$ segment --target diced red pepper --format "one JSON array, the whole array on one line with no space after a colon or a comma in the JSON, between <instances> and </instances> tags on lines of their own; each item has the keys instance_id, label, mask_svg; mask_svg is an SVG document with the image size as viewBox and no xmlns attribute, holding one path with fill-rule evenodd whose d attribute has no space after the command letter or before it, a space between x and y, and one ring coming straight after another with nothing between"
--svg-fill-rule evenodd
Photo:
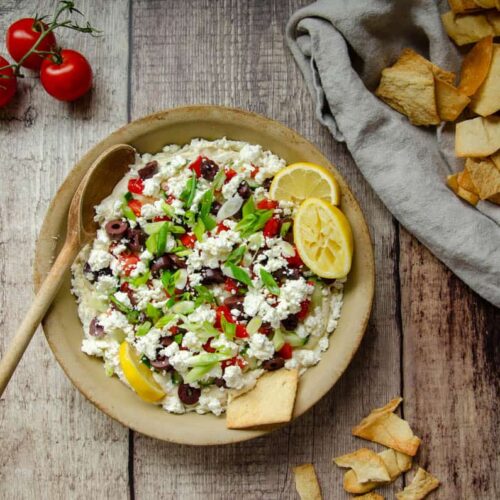
<instances>
[{"instance_id":1,"label":"diced red pepper","mask_svg":"<svg viewBox=\"0 0 500 500\"><path fill-rule=\"evenodd\" d=\"M250 174L251 178L255 178L255 177L259 171L260 169L259 167L252 164L253 169Z\"/></svg>"},{"instance_id":2,"label":"diced red pepper","mask_svg":"<svg viewBox=\"0 0 500 500\"><path fill-rule=\"evenodd\" d=\"M129 209L130 208L136 216L140 216L141 214L142 202L136 199L133 199L128 202Z\"/></svg>"},{"instance_id":3,"label":"diced red pepper","mask_svg":"<svg viewBox=\"0 0 500 500\"><path fill-rule=\"evenodd\" d=\"M120 291L124 292L128 292L130 289L129 283L125 281L120 286Z\"/></svg>"},{"instance_id":4,"label":"diced red pepper","mask_svg":"<svg viewBox=\"0 0 500 500\"><path fill-rule=\"evenodd\" d=\"M119 258L122 264L123 271L128 276L131 272L136 266L140 259L137 255L129 252L124 252L120 254Z\"/></svg>"},{"instance_id":5,"label":"diced red pepper","mask_svg":"<svg viewBox=\"0 0 500 500\"><path fill-rule=\"evenodd\" d=\"M142 194L144 189L144 183L142 179L140 178L131 178L128 182L128 190L132 193L138 194Z\"/></svg>"},{"instance_id":6,"label":"diced red pepper","mask_svg":"<svg viewBox=\"0 0 500 500\"><path fill-rule=\"evenodd\" d=\"M231 180L231 179L237 175L237 172L234 170L230 168L225 170L226 177L225 182L227 182Z\"/></svg>"},{"instance_id":7,"label":"diced red pepper","mask_svg":"<svg viewBox=\"0 0 500 500\"><path fill-rule=\"evenodd\" d=\"M268 336L272 334L274 330L273 329L270 325L263 325L259 328L258 332Z\"/></svg>"},{"instance_id":8,"label":"diced red pepper","mask_svg":"<svg viewBox=\"0 0 500 500\"><path fill-rule=\"evenodd\" d=\"M288 263L291 267L300 267L304 265L304 264L296 248L295 247L295 252L294 256L290 257L286 257L286 259Z\"/></svg>"},{"instance_id":9,"label":"diced red pepper","mask_svg":"<svg viewBox=\"0 0 500 500\"><path fill-rule=\"evenodd\" d=\"M171 195L168 195L165 201L166 201L167 204L172 204L172 202L176 199L175 196Z\"/></svg>"},{"instance_id":10,"label":"diced red pepper","mask_svg":"<svg viewBox=\"0 0 500 500\"><path fill-rule=\"evenodd\" d=\"M281 223L279 219L273 217L273 218L269 219L266 223L263 230L263 235L270 238L275 236L279 233L280 229Z\"/></svg>"},{"instance_id":11,"label":"diced red pepper","mask_svg":"<svg viewBox=\"0 0 500 500\"><path fill-rule=\"evenodd\" d=\"M179 239L182 244L183 245L188 248L193 248L195 244L196 240L196 236L192 233L189 233L181 235Z\"/></svg>"},{"instance_id":12,"label":"diced red pepper","mask_svg":"<svg viewBox=\"0 0 500 500\"><path fill-rule=\"evenodd\" d=\"M284 359L288 359L292 358L293 349L291 345L289 343L285 343L278 353L279 356Z\"/></svg>"},{"instance_id":13,"label":"diced red pepper","mask_svg":"<svg viewBox=\"0 0 500 500\"><path fill-rule=\"evenodd\" d=\"M217 234L221 233L221 232L229 230L227 226L225 226L224 222L220 222L219 224L218 222L216 233L217 231Z\"/></svg>"},{"instance_id":14,"label":"diced red pepper","mask_svg":"<svg viewBox=\"0 0 500 500\"><path fill-rule=\"evenodd\" d=\"M211 346L211 342L213 339L213 337L210 337L204 345L202 346L204 350L210 353L213 353L217 350Z\"/></svg>"},{"instance_id":15,"label":"diced red pepper","mask_svg":"<svg viewBox=\"0 0 500 500\"><path fill-rule=\"evenodd\" d=\"M175 325L169 328L169 333L170 331L171 335L177 335L179 332L179 327Z\"/></svg>"},{"instance_id":16,"label":"diced red pepper","mask_svg":"<svg viewBox=\"0 0 500 500\"><path fill-rule=\"evenodd\" d=\"M247 330L245 326L241 324L237 324L236 326L236 330L235 335L237 338L246 338L249 336Z\"/></svg>"},{"instance_id":17,"label":"diced red pepper","mask_svg":"<svg viewBox=\"0 0 500 500\"><path fill-rule=\"evenodd\" d=\"M169 221L172 219L169 216L165 215L163 216L155 216L153 219L154 222Z\"/></svg>"},{"instance_id":18,"label":"diced red pepper","mask_svg":"<svg viewBox=\"0 0 500 500\"><path fill-rule=\"evenodd\" d=\"M246 365L246 363L243 358L242 358L238 356L227 360L225 360L221 362L221 366L223 370L229 366L239 366L242 370Z\"/></svg>"},{"instance_id":19,"label":"diced red pepper","mask_svg":"<svg viewBox=\"0 0 500 500\"><path fill-rule=\"evenodd\" d=\"M257 208L263 210L268 210L277 208L279 204L274 200L264 199L260 201L259 201L257 205Z\"/></svg>"},{"instance_id":20,"label":"diced red pepper","mask_svg":"<svg viewBox=\"0 0 500 500\"><path fill-rule=\"evenodd\" d=\"M221 317L224 315L225 318L228 322L233 323L235 322L231 314L229 307L225 305L221 305L216 308L216 312L215 327L217 328L221 328Z\"/></svg>"},{"instance_id":21,"label":"diced red pepper","mask_svg":"<svg viewBox=\"0 0 500 500\"><path fill-rule=\"evenodd\" d=\"M239 289L237 282L231 278L226 278L224 285L224 289L228 292L232 294L234 293L235 295L238 291L238 287Z\"/></svg>"},{"instance_id":22,"label":"diced red pepper","mask_svg":"<svg viewBox=\"0 0 500 500\"><path fill-rule=\"evenodd\" d=\"M197 177L201 177L201 172L202 158L203 160L202 156L198 156L198 158L187 167L195 172Z\"/></svg>"},{"instance_id":23,"label":"diced red pepper","mask_svg":"<svg viewBox=\"0 0 500 500\"><path fill-rule=\"evenodd\" d=\"M300 310L297 314L297 317L299 321L303 321L307 316L309 312L311 300L305 300L300 304L301 308Z\"/></svg>"}]
</instances>

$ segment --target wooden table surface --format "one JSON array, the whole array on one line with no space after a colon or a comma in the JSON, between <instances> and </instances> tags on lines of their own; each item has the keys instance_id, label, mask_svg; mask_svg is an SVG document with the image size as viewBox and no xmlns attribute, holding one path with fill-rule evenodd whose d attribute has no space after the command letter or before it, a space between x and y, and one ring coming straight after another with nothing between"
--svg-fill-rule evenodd
<instances>
[{"instance_id":1,"label":"wooden table surface","mask_svg":"<svg viewBox=\"0 0 500 500\"><path fill-rule=\"evenodd\" d=\"M233 446L197 448L159 442L127 430L90 405L68 381L49 350L41 331L34 338L0 403L0 499L176 498L181 499L260 499L297 498L290 467L305 462L314 462L326 500L348 498L342 489L342 472L331 465L331 458L367 444L350 436L350 428L372 409L401 394L405 399L401 411L423 443L415 462L435 474L443 483L432 499L496 499L500 495L499 432L499 311L476 295L438 261L394 220L358 172L344 144L336 144L314 117L313 102L284 42L284 28L289 15L309 0L83 0L77 4L104 33L102 40L65 32L60 40L86 54L95 69L95 90L75 105L56 102L45 94L37 78L31 75L22 81L16 102L0 112L0 148L2 176L0 191L0 293L1 355L32 298L32 263L36 237L51 198L76 160L96 142L129 120L166 108L193 103L222 104L252 110L283 122L308 138L339 168L359 200L370 227L376 256L377 284L373 315L363 343L344 376L319 404L294 423L266 437ZM51 12L54 1L4 0L0 1L0 34L13 20L38 12ZM413 471L383 491L388 499L413 477Z\"/></svg>"}]
</instances>

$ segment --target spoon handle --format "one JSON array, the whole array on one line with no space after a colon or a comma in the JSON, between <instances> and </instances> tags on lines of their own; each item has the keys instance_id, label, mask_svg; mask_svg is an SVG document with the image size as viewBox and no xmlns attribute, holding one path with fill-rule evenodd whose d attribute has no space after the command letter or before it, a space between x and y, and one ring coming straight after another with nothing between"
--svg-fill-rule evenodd
<instances>
[{"instance_id":1,"label":"spoon handle","mask_svg":"<svg viewBox=\"0 0 500 500\"><path fill-rule=\"evenodd\" d=\"M78 252L79 246L75 238L66 242L60 252L39 290L29 310L10 343L0 362L0 395L1 397L23 354L31 340L36 330L46 313L60 287L67 270L72 263Z\"/></svg>"}]
</instances>

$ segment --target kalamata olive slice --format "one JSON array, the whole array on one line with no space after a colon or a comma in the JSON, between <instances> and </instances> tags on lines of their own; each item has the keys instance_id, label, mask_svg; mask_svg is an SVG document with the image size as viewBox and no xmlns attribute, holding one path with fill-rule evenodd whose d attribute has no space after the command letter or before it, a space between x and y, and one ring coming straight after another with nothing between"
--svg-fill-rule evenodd
<instances>
[{"instance_id":1,"label":"kalamata olive slice","mask_svg":"<svg viewBox=\"0 0 500 500\"><path fill-rule=\"evenodd\" d=\"M112 240L118 240L125 236L129 228L128 224L124 221L120 220L113 220L106 223L105 228L106 231Z\"/></svg>"},{"instance_id":2,"label":"kalamata olive slice","mask_svg":"<svg viewBox=\"0 0 500 500\"><path fill-rule=\"evenodd\" d=\"M160 343L163 347L167 347L170 346L174 341L174 339L175 338L166 336L167 337L163 337L160 339Z\"/></svg>"},{"instance_id":3,"label":"kalamata olive slice","mask_svg":"<svg viewBox=\"0 0 500 500\"><path fill-rule=\"evenodd\" d=\"M151 361L150 362L151 366L159 370L164 370L169 369L170 365L168 357L161 355L159 355L155 360Z\"/></svg>"},{"instance_id":4,"label":"kalamata olive slice","mask_svg":"<svg viewBox=\"0 0 500 500\"><path fill-rule=\"evenodd\" d=\"M272 178L268 178L264 180L262 184L262 187L264 187L264 189L269 190L270 187L273 179Z\"/></svg>"},{"instance_id":5,"label":"kalamata olive slice","mask_svg":"<svg viewBox=\"0 0 500 500\"><path fill-rule=\"evenodd\" d=\"M206 268L202 273L202 284L206 285L215 284L220 284L225 282L225 277L220 269L216 269Z\"/></svg>"},{"instance_id":6,"label":"kalamata olive slice","mask_svg":"<svg viewBox=\"0 0 500 500\"><path fill-rule=\"evenodd\" d=\"M242 181L238 187L237 190L238 194L244 199L248 199L251 195L252 194L251 189L246 181Z\"/></svg>"},{"instance_id":7,"label":"kalamata olive slice","mask_svg":"<svg viewBox=\"0 0 500 500\"><path fill-rule=\"evenodd\" d=\"M94 337L99 337L97 338L103 337L105 333L104 331L104 327L98 322L97 318L93 318L89 326L89 334Z\"/></svg>"},{"instance_id":8,"label":"kalamata olive slice","mask_svg":"<svg viewBox=\"0 0 500 500\"><path fill-rule=\"evenodd\" d=\"M162 270L167 269L172 269L173 267L172 262L169 256L170 255L163 255L155 260L151 266L151 271L154 276L159 275Z\"/></svg>"},{"instance_id":9,"label":"kalamata olive slice","mask_svg":"<svg viewBox=\"0 0 500 500\"><path fill-rule=\"evenodd\" d=\"M276 357L269 360L264 361L262 364L262 368L265 370L270 371L274 371L279 369L283 367L285 363L284 359L280 357Z\"/></svg>"},{"instance_id":10,"label":"kalamata olive slice","mask_svg":"<svg viewBox=\"0 0 500 500\"><path fill-rule=\"evenodd\" d=\"M281 321L282 326L286 329L286 330L291 331L296 329L298 325L298 316L295 314L291 314L286 318Z\"/></svg>"},{"instance_id":11,"label":"kalamata olive slice","mask_svg":"<svg viewBox=\"0 0 500 500\"><path fill-rule=\"evenodd\" d=\"M214 383L217 387L222 388L226 388L227 386L226 381L221 377L217 377L219 378L215 378Z\"/></svg>"},{"instance_id":12,"label":"kalamata olive slice","mask_svg":"<svg viewBox=\"0 0 500 500\"><path fill-rule=\"evenodd\" d=\"M187 266L185 259L183 259L178 256L174 254L170 254L168 255L172 263L174 268L186 268Z\"/></svg>"},{"instance_id":13,"label":"kalamata olive slice","mask_svg":"<svg viewBox=\"0 0 500 500\"><path fill-rule=\"evenodd\" d=\"M224 305L231 309L237 309L243 312L243 308L244 296L232 295L224 299Z\"/></svg>"},{"instance_id":14,"label":"kalamata olive slice","mask_svg":"<svg viewBox=\"0 0 500 500\"><path fill-rule=\"evenodd\" d=\"M126 236L129 241L128 246L132 251L136 252L140 252L143 248L146 239L146 235L141 229L137 228L129 228L127 232Z\"/></svg>"},{"instance_id":15,"label":"kalamata olive slice","mask_svg":"<svg viewBox=\"0 0 500 500\"><path fill-rule=\"evenodd\" d=\"M201 165L201 174L205 179L209 181L213 181L219 169L219 166L213 161L207 158L202 158Z\"/></svg>"},{"instance_id":16,"label":"kalamata olive slice","mask_svg":"<svg viewBox=\"0 0 500 500\"><path fill-rule=\"evenodd\" d=\"M218 215L217 214L222 206L222 205L220 202L216 201L215 200L212 204L210 212L214 215Z\"/></svg>"},{"instance_id":17,"label":"kalamata olive slice","mask_svg":"<svg viewBox=\"0 0 500 500\"><path fill-rule=\"evenodd\" d=\"M198 388L194 388L186 384L180 384L178 390L178 394L179 398L184 404L188 405L192 405L197 403L201 394L201 390Z\"/></svg>"},{"instance_id":18,"label":"kalamata olive slice","mask_svg":"<svg viewBox=\"0 0 500 500\"><path fill-rule=\"evenodd\" d=\"M152 177L157 173L158 169L158 162L155 160L148 162L144 167L138 170L138 175L143 179L147 179Z\"/></svg>"}]
</instances>

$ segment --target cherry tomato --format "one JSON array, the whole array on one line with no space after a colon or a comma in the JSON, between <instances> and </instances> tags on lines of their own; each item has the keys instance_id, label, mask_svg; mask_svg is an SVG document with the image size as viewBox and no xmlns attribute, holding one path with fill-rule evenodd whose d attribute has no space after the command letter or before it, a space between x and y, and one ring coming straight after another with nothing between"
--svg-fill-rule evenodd
<instances>
[{"instance_id":1,"label":"cherry tomato","mask_svg":"<svg viewBox=\"0 0 500 500\"><path fill-rule=\"evenodd\" d=\"M270 218L266 223L263 230L263 235L266 237L272 237L276 236L279 232L281 224L279 219L275 218Z\"/></svg>"},{"instance_id":2,"label":"cherry tomato","mask_svg":"<svg viewBox=\"0 0 500 500\"><path fill-rule=\"evenodd\" d=\"M202 156L198 156L198 158L187 167L195 172L197 177L200 177L201 175Z\"/></svg>"},{"instance_id":3,"label":"cherry tomato","mask_svg":"<svg viewBox=\"0 0 500 500\"><path fill-rule=\"evenodd\" d=\"M264 210L274 209L278 207L278 202L274 200L264 199L260 201L259 201L256 208Z\"/></svg>"},{"instance_id":4,"label":"cherry tomato","mask_svg":"<svg viewBox=\"0 0 500 500\"><path fill-rule=\"evenodd\" d=\"M135 268L137 264L140 260L140 258L135 254L127 252L124 252L120 254L119 258L122 263L122 268L126 275L129 275L134 268Z\"/></svg>"},{"instance_id":5,"label":"cherry tomato","mask_svg":"<svg viewBox=\"0 0 500 500\"><path fill-rule=\"evenodd\" d=\"M290 359L292 356L293 349L291 345L287 343L285 343L281 349L282 350L278 351L278 355L284 359Z\"/></svg>"},{"instance_id":6,"label":"cherry tomato","mask_svg":"<svg viewBox=\"0 0 500 500\"><path fill-rule=\"evenodd\" d=\"M216 312L215 327L217 328L221 328L221 317L224 316L227 321L231 323L235 322L231 314L229 307L225 305L221 305L217 307Z\"/></svg>"},{"instance_id":7,"label":"cherry tomato","mask_svg":"<svg viewBox=\"0 0 500 500\"><path fill-rule=\"evenodd\" d=\"M92 69L86 58L78 52L70 49L63 49L60 54L61 61L55 61L54 56L49 56L42 62L40 77L42 85L49 94L55 98L62 101L72 101L79 98L89 91L92 85Z\"/></svg>"},{"instance_id":8,"label":"cherry tomato","mask_svg":"<svg viewBox=\"0 0 500 500\"><path fill-rule=\"evenodd\" d=\"M310 300L305 300L300 304L301 308L299 312L297 313L297 317L299 321L303 321L307 316L309 312L310 304Z\"/></svg>"},{"instance_id":9,"label":"cherry tomato","mask_svg":"<svg viewBox=\"0 0 500 500\"><path fill-rule=\"evenodd\" d=\"M227 182L231 180L231 179L237 175L236 171L230 168L228 170L227 168L225 172L226 176L225 182Z\"/></svg>"},{"instance_id":10,"label":"cherry tomato","mask_svg":"<svg viewBox=\"0 0 500 500\"><path fill-rule=\"evenodd\" d=\"M287 262L288 262L291 267L300 267L304 265L304 264L299 254L298 253L296 247L294 256L290 257L286 257Z\"/></svg>"},{"instance_id":11,"label":"cherry tomato","mask_svg":"<svg viewBox=\"0 0 500 500\"><path fill-rule=\"evenodd\" d=\"M236 281L230 278L226 278L224 285L224 289L228 292L232 294L233 290L235 294L238 292L238 285Z\"/></svg>"},{"instance_id":12,"label":"cherry tomato","mask_svg":"<svg viewBox=\"0 0 500 500\"><path fill-rule=\"evenodd\" d=\"M0 71L0 107L4 106L9 103L12 99L16 91L17 85L17 81L12 68L7 68ZM0 56L0 67L8 66L9 62L4 58Z\"/></svg>"},{"instance_id":13,"label":"cherry tomato","mask_svg":"<svg viewBox=\"0 0 500 500\"><path fill-rule=\"evenodd\" d=\"M212 341L214 337L210 337L205 344L202 345L203 348L206 352L213 353L217 350L211 346L211 341Z\"/></svg>"},{"instance_id":14,"label":"cherry tomato","mask_svg":"<svg viewBox=\"0 0 500 500\"><path fill-rule=\"evenodd\" d=\"M14 60L18 62L22 59L27 52L31 50L33 46L41 36L41 32L47 28L47 25L40 21L33 18L23 18L10 25L7 31L6 40L7 49ZM22 64L23 67L36 70L39 70L45 56L41 54L31 54ZM56 39L54 33L50 32L44 38L37 47L36 50L41 51L51 51L56 45Z\"/></svg>"},{"instance_id":15,"label":"cherry tomato","mask_svg":"<svg viewBox=\"0 0 500 500\"><path fill-rule=\"evenodd\" d=\"M249 336L245 326L241 324L237 324L236 326L236 330L235 335L237 338L246 338Z\"/></svg>"},{"instance_id":16,"label":"cherry tomato","mask_svg":"<svg viewBox=\"0 0 500 500\"><path fill-rule=\"evenodd\" d=\"M141 216L141 212L142 204L139 200L135 199L133 199L128 202L128 205L131 210L132 210L137 217Z\"/></svg>"},{"instance_id":17,"label":"cherry tomato","mask_svg":"<svg viewBox=\"0 0 500 500\"><path fill-rule=\"evenodd\" d=\"M128 190L133 193L138 194L142 194L144 189L144 184L142 179L138 178L131 178L128 182Z\"/></svg>"},{"instance_id":18,"label":"cherry tomato","mask_svg":"<svg viewBox=\"0 0 500 500\"><path fill-rule=\"evenodd\" d=\"M193 248L197 240L195 235L192 233L187 233L189 234L184 234L179 237L179 239L182 244L183 245L188 248Z\"/></svg>"}]
</instances>

